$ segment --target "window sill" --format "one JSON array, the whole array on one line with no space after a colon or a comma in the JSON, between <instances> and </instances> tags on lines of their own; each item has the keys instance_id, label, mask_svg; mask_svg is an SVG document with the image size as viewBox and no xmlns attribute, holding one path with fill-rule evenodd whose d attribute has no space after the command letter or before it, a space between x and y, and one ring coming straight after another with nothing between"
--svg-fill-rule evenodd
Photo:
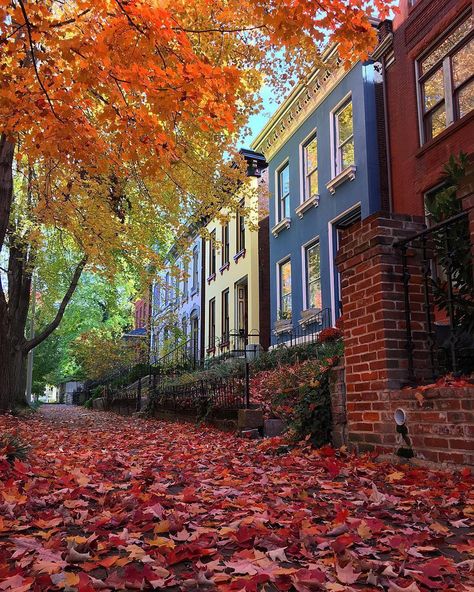
<instances>
[{"instance_id":1,"label":"window sill","mask_svg":"<svg viewBox=\"0 0 474 592\"><path fill-rule=\"evenodd\" d=\"M312 206L316 207L319 205L319 201L320 197L319 194L315 194L306 200L298 206L295 210L295 212L300 219L302 219L304 215L305 212L308 211Z\"/></svg>"},{"instance_id":2,"label":"window sill","mask_svg":"<svg viewBox=\"0 0 474 592\"><path fill-rule=\"evenodd\" d=\"M234 255L233 260L234 258L235 263L239 263L238 262L240 258L245 258L246 253L246 249L244 248Z\"/></svg>"},{"instance_id":3,"label":"window sill","mask_svg":"<svg viewBox=\"0 0 474 592\"><path fill-rule=\"evenodd\" d=\"M292 326L292 320L290 319L284 319L286 320L281 320L275 321L274 326L273 333L276 335L287 333L291 332L293 327Z\"/></svg>"},{"instance_id":4,"label":"window sill","mask_svg":"<svg viewBox=\"0 0 474 592\"><path fill-rule=\"evenodd\" d=\"M317 321L317 315L321 312L321 308L310 308L301 311L301 318L299 321L300 326L304 327L313 323Z\"/></svg>"},{"instance_id":5,"label":"window sill","mask_svg":"<svg viewBox=\"0 0 474 592\"><path fill-rule=\"evenodd\" d=\"M469 123L474 119L474 111L472 111L450 125L438 135L425 143L415 152L415 157L418 158L422 157L425 153L435 146L444 141L450 136L455 133L458 129L463 127Z\"/></svg>"},{"instance_id":6,"label":"window sill","mask_svg":"<svg viewBox=\"0 0 474 592\"><path fill-rule=\"evenodd\" d=\"M216 346L211 346L213 347L208 347L206 351L207 354L215 353L216 348L214 347Z\"/></svg>"},{"instance_id":7,"label":"window sill","mask_svg":"<svg viewBox=\"0 0 474 592\"><path fill-rule=\"evenodd\" d=\"M222 341L219 346L221 350L229 347L230 345L230 341L228 340L224 341Z\"/></svg>"},{"instance_id":8,"label":"window sill","mask_svg":"<svg viewBox=\"0 0 474 592\"><path fill-rule=\"evenodd\" d=\"M226 263L222 265L219 269L220 274L222 275L224 271L229 269L230 267L230 262L226 262Z\"/></svg>"},{"instance_id":9,"label":"window sill","mask_svg":"<svg viewBox=\"0 0 474 592\"><path fill-rule=\"evenodd\" d=\"M208 275L207 282L209 285L211 282L216 280L216 273L214 273L209 276Z\"/></svg>"},{"instance_id":10,"label":"window sill","mask_svg":"<svg viewBox=\"0 0 474 592\"><path fill-rule=\"evenodd\" d=\"M197 287L194 288L193 287L190 293L190 296L193 297L198 294L199 290L199 288Z\"/></svg>"},{"instance_id":11,"label":"window sill","mask_svg":"<svg viewBox=\"0 0 474 592\"><path fill-rule=\"evenodd\" d=\"M272 227L271 231L275 238L276 237L277 237L282 230L289 229L291 225L291 219L290 217L286 217L278 223L273 227Z\"/></svg>"},{"instance_id":12,"label":"window sill","mask_svg":"<svg viewBox=\"0 0 474 592\"><path fill-rule=\"evenodd\" d=\"M351 181L355 179L356 175L356 165L351 165L347 167L339 174L326 184L326 187L332 195L334 195L337 187L338 187L344 183L349 180Z\"/></svg>"}]
</instances>

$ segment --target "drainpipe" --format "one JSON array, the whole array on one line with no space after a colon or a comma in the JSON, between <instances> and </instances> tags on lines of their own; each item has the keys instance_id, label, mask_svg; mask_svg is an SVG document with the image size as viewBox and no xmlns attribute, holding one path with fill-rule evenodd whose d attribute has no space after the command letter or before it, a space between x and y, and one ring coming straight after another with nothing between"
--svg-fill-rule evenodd
<instances>
[{"instance_id":1,"label":"drainpipe","mask_svg":"<svg viewBox=\"0 0 474 592\"><path fill-rule=\"evenodd\" d=\"M392 182L391 158L389 126L388 111L387 93L386 76L386 60L385 56L382 56L382 74L383 96L383 103L385 126L384 125L386 147L387 163L387 178L388 188L389 210L391 214L393 211Z\"/></svg>"}]
</instances>

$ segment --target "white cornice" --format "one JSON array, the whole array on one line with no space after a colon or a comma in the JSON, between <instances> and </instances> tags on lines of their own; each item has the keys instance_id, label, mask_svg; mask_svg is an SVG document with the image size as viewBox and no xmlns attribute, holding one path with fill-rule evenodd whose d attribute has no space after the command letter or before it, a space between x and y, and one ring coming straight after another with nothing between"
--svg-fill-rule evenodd
<instances>
[{"instance_id":1,"label":"white cornice","mask_svg":"<svg viewBox=\"0 0 474 592\"><path fill-rule=\"evenodd\" d=\"M281 147L303 122L319 105L335 87L348 73L354 66L349 70L345 69L340 58L335 56L335 49L326 57L325 61L328 65L328 69L318 69L313 72L306 83L297 85L271 118L252 144L252 149L262 152L268 161L272 158Z\"/></svg>"}]
</instances>

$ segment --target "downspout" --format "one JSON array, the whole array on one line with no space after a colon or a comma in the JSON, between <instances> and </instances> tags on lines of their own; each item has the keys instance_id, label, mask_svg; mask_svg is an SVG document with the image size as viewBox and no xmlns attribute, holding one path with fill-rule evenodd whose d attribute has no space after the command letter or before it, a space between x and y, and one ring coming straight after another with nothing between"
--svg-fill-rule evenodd
<instances>
[{"instance_id":1,"label":"downspout","mask_svg":"<svg viewBox=\"0 0 474 592\"><path fill-rule=\"evenodd\" d=\"M201 241L201 289L200 298L201 302L200 327L200 359L204 361L205 343L205 331L206 307L205 296L206 274L206 251L205 247L206 243L206 239L202 236Z\"/></svg>"},{"instance_id":2,"label":"downspout","mask_svg":"<svg viewBox=\"0 0 474 592\"><path fill-rule=\"evenodd\" d=\"M389 209L389 213L393 212L392 183L391 158L390 142L387 95L386 74L386 60L385 56L382 56L382 70L383 100L383 104L385 124L385 138L387 161L387 181L388 191Z\"/></svg>"}]
</instances>

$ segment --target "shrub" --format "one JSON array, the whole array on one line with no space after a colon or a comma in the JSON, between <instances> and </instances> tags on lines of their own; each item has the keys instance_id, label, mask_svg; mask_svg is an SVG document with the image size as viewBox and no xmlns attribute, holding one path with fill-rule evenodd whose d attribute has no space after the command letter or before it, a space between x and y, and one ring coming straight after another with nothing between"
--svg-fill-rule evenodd
<instances>
[{"instance_id":1,"label":"shrub","mask_svg":"<svg viewBox=\"0 0 474 592\"><path fill-rule=\"evenodd\" d=\"M15 459L22 460L26 459L30 446L22 439L18 436L8 433L0 435L0 457L5 457L9 463L13 463Z\"/></svg>"},{"instance_id":2,"label":"shrub","mask_svg":"<svg viewBox=\"0 0 474 592\"><path fill-rule=\"evenodd\" d=\"M288 427L288 435L294 439L301 439L309 436L314 445L319 447L330 442L331 418L331 410L329 384L329 371L338 361L338 356L334 356L319 360L307 360L290 365L286 365L257 373L251 380L251 394L253 402L262 406L267 416L277 417L285 421Z\"/></svg>"},{"instance_id":3,"label":"shrub","mask_svg":"<svg viewBox=\"0 0 474 592\"><path fill-rule=\"evenodd\" d=\"M318 336L318 343L327 343L336 341L342 338L342 329L335 327L331 327L322 330Z\"/></svg>"}]
</instances>

